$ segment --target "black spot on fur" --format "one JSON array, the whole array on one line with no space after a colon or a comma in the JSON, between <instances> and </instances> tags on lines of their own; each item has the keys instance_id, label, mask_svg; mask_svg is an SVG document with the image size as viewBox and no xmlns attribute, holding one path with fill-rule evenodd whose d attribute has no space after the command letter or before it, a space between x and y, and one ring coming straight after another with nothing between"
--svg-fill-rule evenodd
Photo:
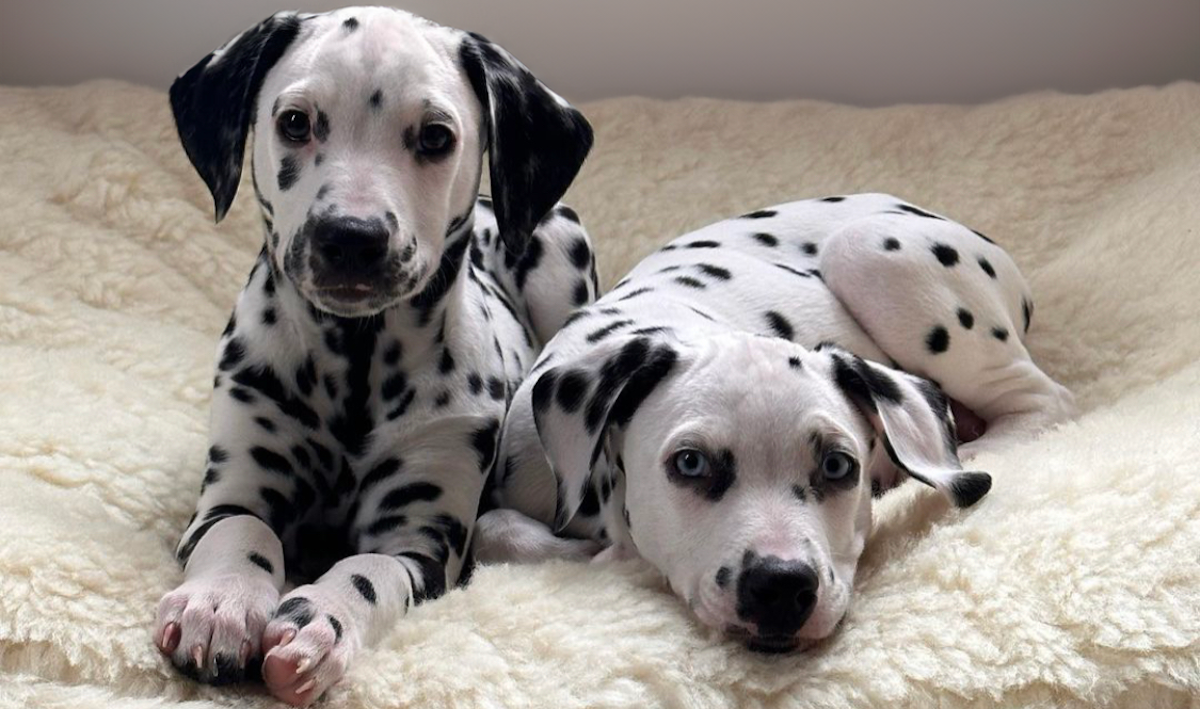
<instances>
[{"instance_id":1,"label":"black spot on fur","mask_svg":"<svg viewBox=\"0 0 1200 709\"><path fill-rule=\"evenodd\" d=\"M937 243L931 249L934 255L943 266L947 267L951 267L955 265L959 262L959 254L955 249L945 244Z\"/></svg>"},{"instance_id":2,"label":"black spot on fur","mask_svg":"<svg viewBox=\"0 0 1200 709\"><path fill-rule=\"evenodd\" d=\"M395 366L400 360L402 353L402 348L400 342L393 340L388 346L384 353L383 360L387 366Z\"/></svg>"},{"instance_id":3,"label":"black spot on fur","mask_svg":"<svg viewBox=\"0 0 1200 709\"><path fill-rule=\"evenodd\" d=\"M227 451L219 446L215 445L209 447L208 456L209 462L213 464L220 464L226 462L228 459L228 455Z\"/></svg>"},{"instance_id":4,"label":"black spot on fur","mask_svg":"<svg viewBox=\"0 0 1200 709\"><path fill-rule=\"evenodd\" d=\"M890 251L895 251L901 249L901 244L899 240L893 237L889 237L884 240L883 245L884 249Z\"/></svg>"},{"instance_id":5,"label":"black spot on fur","mask_svg":"<svg viewBox=\"0 0 1200 709\"><path fill-rule=\"evenodd\" d=\"M991 244L995 245L996 242L977 230L971 229L972 233L973 233L980 238L985 241Z\"/></svg>"},{"instance_id":6,"label":"black spot on fur","mask_svg":"<svg viewBox=\"0 0 1200 709\"><path fill-rule=\"evenodd\" d=\"M581 237L577 237L572 242L568 250L568 254L572 264L578 269L583 269L587 267L591 259L591 250L586 240Z\"/></svg>"},{"instance_id":7,"label":"black spot on fur","mask_svg":"<svg viewBox=\"0 0 1200 709\"><path fill-rule=\"evenodd\" d=\"M285 476L290 476L294 475L294 469L290 462L283 456L262 446L254 446L249 451L251 456L254 460L262 469Z\"/></svg>"},{"instance_id":8,"label":"black spot on fur","mask_svg":"<svg viewBox=\"0 0 1200 709\"><path fill-rule=\"evenodd\" d=\"M778 246L779 242L778 238L773 235L766 233L756 233L751 236L760 244L769 247L774 247Z\"/></svg>"},{"instance_id":9,"label":"black spot on fur","mask_svg":"<svg viewBox=\"0 0 1200 709\"><path fill-rule=\"evenodd\" d=\"M764 209L742 215L741 218L748 219L760 219L774 217L778 213L774 210Z\"/></svg>"},{"instance_id":10,"label":"black spot on fur","mask_svg":"<svg viewBox=\"0 0 1200 709\"><path fill-rule=\"evenodd\" d=\"M447 374L453 371L455 367L455 361L451 352L448 347L443 349L439 362L438 369L441 374Z\"/></svg>"},{"instance_id":11,"label":"black spot on fur","mask_svg":"<svg viewBox=\"0 0 1200 709\"><path fill-rule=\"evenodd\" d=\"M904 204L897 205L897 209L907 213L931 219L940 220L944 221L944 218L938 216L913 206Z\"/></svg>"},{"instance_id":12,"label":"black spot on fur","mask_svg":"<svg viewBox=\"0 0 1200 709\"><path fill-rule=\"evenodd\" d=\"M317 115L317 119L313 127L313 135L318 141L323 143L328 139L330 132L330 124L328 115L323 111L318 110Z\"/></svg>"},{"instance_id":13,"label":"black spot on fur","mask_svg":"<svg viewBox=\"0 0 1200 709\"><path fill-rule=\"evenodd\" d=\"M359 24L358 20L354 16L346 19L343 23L343 27L349 32L353 32L358 28Z\"/></svg>"},{"instance_id":14,"label":"black spot on fur","mask_svg":"<svg viewBox=\"0 0 1200 709\"><path fill-rule=\"evenodd\" d=\"M997 275L994 269L988 260L983 257L979 257L978 262L982 270L992 279L996 279Z\"/></svg>"},{"instance_id":15,"label":"black spot on fur","mask_svg":"<svg viewBox=\"0 0 1200 709\"><path fill-rule=\"evenodd\" d=\"M261 416L254 417L254 422L262 429L270 433L274 433L277 428L275 423L269 418Z\"/></svg>"},{"instance_id":16,"label":"black spot on fur","mask_svg":"<svg viewBox=\"0 0 1200 709\"><path fill-rule=\"evenodd\" d=\"M711 240L697 240L684 245L685 248L698 249L706 249L719 248L721 243Z\"/></svg>"},{"instance_id":17,"label":"black spot on fur","mask_svg":"<svg viewBox=\"0 0 1200 709\"><path fill-rule=\"evenodd\" d=\"M715 576L715 582L718 588L723 589L727 587L731 573L731 569L726 566L721 566L718 570Z\"/></svg>"},{"instance_id":18,"label":"black spot on fur","mask_svg":"<svg viewBox=\"0 0 1200 709\"><path fill-rule=\"evenodd\" d=\"M234 337L225 344L218 367L222 371L229 371L238 365L245 358L245 349L240 338Z\"/></svg>"},{"instance_id":19,"label":"black spot on fur","mask_svg":"<svg viewBox=\"0 0 1200 709\"><path fill-rule=\"evenodd\" d=\"M357 574L351 574L351 582L360 595L371 605L377 604L377 595L373 584L367 577Z\"/></svg>"},{"instance_id":20,"label":"black spot on fur","mask_svg":"<svg viewBox=\"0 0 1200 709\"><path fill-rule=\"evenodd\" d=\"M327 620L333 628L335 632L335 643L341 641L343 634L343 627L341 622L336 617L327 614Z\"/></svg>"},{"instance_id":21,"label":"black spot on fur","mask_svg":"<svg viewBox=\"0 0 1200 709\"><path fill-rule=\"evenodd\" d=\"M782 315L776 311L772 310L763 314L772 330L777 336L788 340L792 340L795 334L792 324Z\"/></svg>"},{"instance_id":22,"label":"black spot on fur","mask_svg":"<svg viewBox=\"0 0 1200 709\"><path fill-rule=\"evenodd\" d=\"M802 363L801 359L797 356L793 356L788 358L788 363L790 368L795 369L802 369Z\"/></svg>"},{"instance_id":23,"label":"black spot on fur","mask_svg":"<svg viewBox=\"0 0 1200 709\"><path fill-rule=\"evenodd\" d=\"M709 264L697 264L697 268L706 275L720 280L727 281L732 278L731 272L725 268Z\"/></svg>"},{"instance_id":24,"label":"black spot on fur","mask_svg":"<svg viewBox=\"0 0 1200 709\"><path fill-rule=\"evenodd\" d=\"M315 616L315 610L311 601L302 597L293 597L280 604L275 613L275 618L283 618L289 620L299 628L303 628L311 622Z\"/></svg>"},{"instance_id":25,"label":"black spot on fur","mask_svg":"<svg viewBox=\"0 0 1200 709\"><path fill-rule=\"evenodd\" d=\"M392 421L404 415L412 403L415 399L417 393L415 389L408 389L394 408L389 411L386 415L387 421Z\"/></svg>"},{"instance_id":26,"label":"black spot on fur","mask_svg":"<svg viewBox=\"0 0 1200 709\"><path fill-rule=\"evenodd\" d=\"M950 341L949 334L945 327L938 325L931 329L924 340L928 351L934 354L939 354L947 351Z\"/></svg>"},{"instance_id":27,"label":"black spot on fur","mask_svg":"<svg viewBox=\"0 0 1200 709\"><path fill-rule=\"evenodd\" d=\"M583 404L589 385L587 374L580 370L574 370L564 374L558 384L556 395L556 400L559 406L567 413L575 413Z\"/></svg>"},{"instance_id":28,"label":"black spot on fur","mask_svg":"<svg viewBox=\"0 0 1200 709\"><path fill-rule=\"evenodd\" d=\"M395 489L386 494L378 506L381 511L390 511L410 505L416 502L437 500L442 494L442 487L426 482L415 482Z\"/></svg>"},{"instance_id":29,"label":"black spot on fur","mask_svg":"<svg viewBox=\"0 0 1200 709\"><path fill-rule=\"evenodd\" d=\"M957 311L957 316L959 321L963 328L968 329L972 329L974 322L974 315L964 308L959 308Z\"/></svg>"},{"instance_id":30,"label":"black spot on fur","mask_svg":"<svg viewBox=\"0 0 1200 709\"><path fill-rule=\"evenodd\" d=\"M1030 329L1033 307L1030 301L1023 298L1022 301L1023 325L1023 330L1027 333Z\"/></svg>"},{"instance_id":31,"label":"black spot on fur","mask_svg":"<svg viewBox=\"0 0 1200 709\"><path fill-rule=\"evenodd\" d=\"M653 287L641 287L629 292L618 299L618 302L622 302L654 291Z\"/></svg>"},{"instance_id":32,"label":"black spot on fur","mask_svg":"<svg viewBox=\"0 0 1200 709\"><path fill-rule=\"evenodd\" d=\"M677 276L673 279L676 283L693 289L702 290L706 289L707 285L703 282L693 277L685 275Z\"/></svg>"},{"instance_id":33,"label":"black spot on fur","mask_svg":"<svg viewBox=\"0 0 1200 709\"><path fill-rule=\"evenodd\" d=\"M493 419L484 426L472 433L471 444L478 454L480 459L479 463L481 470L487 471L495 458L497 438L499 427L499 419Z\"/></svg>"},{"instance_id":34,"label":"black spot on fur","mask_svg":"<svg viewBox=\"0 0 1200 709\"><path fill-rule=\"evenodd\" d=\"M1000 327L995 327L991 329L991 333L998 341L1004 342L1008 339L1009 333L1007 329Z\"/></svg>"},{"instance_id":35,"label":"black spot on fur","mask_svg":"<svg viewBox=\"0 0 1200 709\"><path fill-rule=\"evenodd\" d=\"M504 382L498 377L493 376L489 378L487 383L489 396L496 401L503 401L506 397L506 388Z\"/></svg>"},{"instance_id":36,"label":"black spot on fur","mask_svg":"<svg viewBox=\"0 0 1200 709\"><path fill-rule=\"evenodd\" d=\"M805 242L801 247L802 251L807 255L814 256L818 254L818 249L817 245L813 242Z\"/></svg>"},{"instance_id":37,"label":"black spot on fur","mask_svg":"<svg viewBox=\"0 0 1200 709\"><path fill-rule=\"evenodd\" d=\"M414 603L420 603L438 597L444 593L446 585L444 564L439 563L425 555L411 552L405 552L398 555L414 562L419 567L419 583L414 583L414 589L420 588L414 594L413 599Z\"/></svg>"},{"instance_id":38,"label":"black spot on fur","mask_svg":"<svg viewBox=\"0 0 1200 709\"><path fill-rule=\"evenodd\" d=\"M402 371L396 371L385 380L382 386L381 393L384 400L391 400L400 396L407 388L407 375Z\"/></svg>"},{"instance_id":39,"label":"black spot on fur","mask_svg":"<svg viewBox=\"0 0 1200 709\"><path fill-rule=\"evenodd\" d=\"M300 163L298 158L294 155L288 154L282 159L279 171L277 177L278 186L281 191L287 191L298 181L300 174Z\"/></svg>"},{"instance_id":40,"label":"black spot on fur","mask_svg":"<svg viewBox=\"0 0 1200 709\"><path fill-rule=\"evenodd\" d=\"M393 457L385 459L374 466L371 469L363 478L359 486L359 498L363 497L371 490L380 483L385 481L394 475L401 469L403 462L400 458Z\"/></svg>"},{"instance_id":41,"label":"black spot on fur","mask_svg":"<svg viewBox=\"0 0 1200 709\"><path fill-rule=\"evenodd\" d=\"M584 280L578 280L573 290L572 303L576 306L581 306L587 303L589 297L587 285Z\"/></svg>"},{"instance_id":42,"label":"black spot on fur","mask_svg":"<svg viewBox=\"0 0 1200 709\"><path fill-rule=\"evenodd\" d=\"M248 560L269 574L273 574L274 570L274 567L270 560L256 552L250 552L248 555Z\"/></svg>"},{"instance_id":43,"label":"black spot on fur","mask_svg":"<svg viewBox=\"0 0 1200 709\"><path fill-rule=\"evenodd\" d=\"M831 196L820 199L819 201L827 203L836 203L841 202L845 200L845 196Z\"/></svg>"},{"instance_id":44,"label":"black spot on fur","mask_svg":"<svg viewBox=\"0 0 1200 709\"><path fill-rule=\"evenodd\" d=\"M376 110L382 107L383 95L382 89L377 89L369 96L369 104L371 108Z\"/></svg>"},{"instance_id":45,"label":"black spot on fur","mask_svg":"<svg viewBox=\"0 0 1200 709\"><path fill-rule=\"evenodd\" d=\"M807 502L808 493L806 488L802 485L797 484L792 486L792 491L797 500L801 502Z\"/></svg>"},{"instance_id":46,"label":"black spot on fur","mask_svg":"<svg viewBox=\"0 0 1200 709\"><path fill-rule=\"evenodd\" d=\"M626 319L612 322L590 333L585 337L588 343L596 343L604 339L614 332L620 329L628 326L634 323L634 320Z\"/></svg>"},{"instance_id":47,"label":"black spot on fur","mask_svg":"<svg viewBox=\"0 0 1200 709\"><path fill-rule=\"evenodd\" d=\"M233 376L233 380L243 387L254 390L274 401L279 411L286 416L295 420L308 428L316 428L319 424L319 417L311 407L286 389L273 370L266 366L242 368Z\"/></svg>"}]
</instances>

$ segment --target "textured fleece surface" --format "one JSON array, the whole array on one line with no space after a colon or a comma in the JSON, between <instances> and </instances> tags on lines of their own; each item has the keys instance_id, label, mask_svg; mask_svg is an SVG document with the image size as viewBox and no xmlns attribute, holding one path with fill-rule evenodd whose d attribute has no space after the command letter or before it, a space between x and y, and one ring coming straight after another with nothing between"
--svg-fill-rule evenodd
<instances>
[{"instance_id":1,"label":"textured fleece surface","mask_svg":"<svg viewBox=\"0 0 1200 709\"><path fill-rule=\"evenodd\" d=\"M1028 443L977 462L996 477L992 494L972 510L950 510L931 492L909 483L881 500L848 621L832 639L804 655L761 658L701 631L651 571L637 564L483 568L468 587L414 610L375 650L365 651L325 701L328 707L959 707L1193 707L1200 688L1200 86L1182 84L1080 97L1039 94L978 107L902 107L866 110L809 102L768 104L620 99L583 106L597 130L597 147L568 198L593 231L606 285L663 240L711 221L780 201L858 191L888 191L956 218L1007 246L1032 283L1036 299L1031 349L1047 371L1078 393L1081 418ZM175 676L150 644L155 601L182 577L170 553L194 505L203 466L214 343L256 253L261 233L246 189L225 223L214 226L210 199L177 145L163 93L102 81L66 89L0 89L0 707L139 709L274 706L259 686L207 689Z\"/></svg>"}]
</instances>

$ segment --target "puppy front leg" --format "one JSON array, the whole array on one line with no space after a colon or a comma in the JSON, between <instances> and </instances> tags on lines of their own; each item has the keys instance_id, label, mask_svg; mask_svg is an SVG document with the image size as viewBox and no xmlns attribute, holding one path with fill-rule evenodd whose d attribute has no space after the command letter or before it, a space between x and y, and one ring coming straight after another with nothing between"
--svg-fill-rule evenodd
<instances>
[{"instance_id":1,"label":"puppy front leg","mask_svg":"<svg viewBox=\"0 0 1200 709\"><path fill-rule=\"evenodd\" d=\"M276 614L264 633L264 679L274 696L297 707L309 704L340 679L355 653L391 630L413 605L437 597L458 580L486 476L492 465L498 424L494 419L481 425L475 416L439 422L412 435L412 446L380 434L387 447L363 461L358 491L358 512L353 522L358 553L337 563L314 583L296 588L282 599ZM403 459L391 454L403 450Z\"/></svg>"}]
</instances>

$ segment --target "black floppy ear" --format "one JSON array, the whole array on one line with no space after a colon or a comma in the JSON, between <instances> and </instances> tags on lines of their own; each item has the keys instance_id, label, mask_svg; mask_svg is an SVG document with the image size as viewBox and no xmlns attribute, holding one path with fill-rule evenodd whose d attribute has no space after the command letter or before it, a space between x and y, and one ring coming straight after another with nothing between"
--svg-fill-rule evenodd
<instances>
[{"instance_id":1,"label":"black floppy ear","mask_svg":"<svg viewBox=\"0 0 1200 709\"><path fill-rule=\"evenodd\" d=\"M504 49L475 33L468 33L459 49L462 64L483 109L488 137L491 192L500 234L510 252L522 254L533 229L563 195L577 174L593 143L593 131L583 115L535 78L531 72Z\"/></svg>"},{"instance_id":2,"label":"black floppy ear","mask_svg":"<svg viewBox=\"0 0 1200 709\"><path fill-rule=\"evenodd\" d=\"M557 481L558 488L555 523L555 531L562 529L576 513L582 501L594 466L603 451L604 436L610 426L624 426L630 421L641 404L676 366L680 354L669 344L652 342L647 336L615 341L603 347L583 354L574 362L549 369L538 377L531 394L534 416L540 440Z\"/></svg>"},{"instance_id":3,"label":"black floppy ear","mask_svg":"<svg viewBox=\"0 0 1200 709\"><path fill-rule=\"evenodd\" d=\"M177 78L170 88L170 100L179 136L185 151L196 170L208 186L214 200L216 222L223 219L233 201L239 185L246 139L254 113L259 91L266 75L299 34L300 20L293 12L275 14L238 35Z\"/></svg>"},{"instance_id":4,"label":"black floppy ear","mask_svg":"<svg viewBox=\"0 0 1200 709\"><path fill-rule=\"evenodd\" d=\"M833 382L871 422L893 463L911 477L938 490L957 506L966 508L981 499L991 489L991 477L986 472L964 472L957 455L957 438L948 399L938 386L928 380L866 361L834 345L818 345L819 356L827 357Z\"/></svg>"}]
</instances>

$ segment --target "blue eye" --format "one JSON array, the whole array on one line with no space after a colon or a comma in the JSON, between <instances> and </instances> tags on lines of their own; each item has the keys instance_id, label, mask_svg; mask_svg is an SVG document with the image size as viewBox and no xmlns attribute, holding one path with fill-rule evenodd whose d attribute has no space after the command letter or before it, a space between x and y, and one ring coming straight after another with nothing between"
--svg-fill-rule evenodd
<instances>
[{"instance_id":1,"label":"blue eye","mask_svg":"<svg viewBox=\"0 0 1200 709\"><path fill-rule=\"evenodd\" d=\"M696 478L705 477L709 470L709 464L705 455L700 451L693 449L685 449L676 453L673 460L675 470L680 476L688 478Z\"/></svg>"},{"instance_id":2,"label":"blue eye","mask_svg":"<svg viewBox=\"0 0 1200 709\"><path fill-rule=\"evenodd\" d=\"M821 465L822 473L825 479L830 480L839 480L845 477L854 470L854 460L847 454L837 451L832 451L824 455Z\"/></svg>"}]
</instances>

